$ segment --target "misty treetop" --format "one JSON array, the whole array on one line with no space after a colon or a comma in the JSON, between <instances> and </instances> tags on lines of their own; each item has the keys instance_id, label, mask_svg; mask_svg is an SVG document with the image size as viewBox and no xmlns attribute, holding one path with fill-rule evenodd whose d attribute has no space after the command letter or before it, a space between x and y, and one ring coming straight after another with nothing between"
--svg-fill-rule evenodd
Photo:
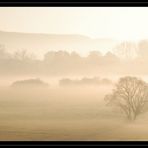
<instances>
[{"instance_id":1,"label":"misty treetop","mask_svg":"<svg viewBox=\"0 0 148 148\"><path fill-rule=\"evenodd\" d=\"M36 79L32 79L20 80L13 82L13 84L11 86L15 88L29 88L30 89L31 88L42 87L40 88L45 87L46 87L50 84L48 84L38 78L34 78Z\"/></svg>"},{"instance_id":2,"label":"misty treetop","mask_svg":"<svg viewBox=\"0 0 148 148\"><path fill-rule=\"evenodd\" d=\"M104 56L100 51L99 53L99 49L94 51L93 50L87 55L89 56L82 56L75 52L74 51L70 53L66 51L62 50L54 51L50 51L45 54L43 59L37 59L33 54L29 54L26 50L20 50L13 53L9 53L5 48L5 46L1 45L0 48L0 71L1 75L17 75L30 74L55 75L64 75L62 76L69 75L82 75L86 74L91 75L103 75L107 73L110 74L127 74L125 75L134 74L147 74L148 70L147 68L148 56L147 51L148 53L148 42L147 40L143 40L138 43L128 42L124 42L120 44L113 49L109 50L112 52L107 52ZM132 66L132 70L131 72L131 68Z\"/></svg>"},{"instance_id":3,"label":"misty treetop","mask_svg":"<svg viewBox=\"0 0 148 148\"><path fill-rule=\"evenodd\" d=\"M69 86L67 87L72 86L97 86L101 85L104 86L102 85L106 86L109 85L113 85L113 82L111 80L104 78L105 79L101 79L98 77L89 78L87 77L83 77L85 78L78 79L74 79L64 78L59 81L59 85L62 86Z\"/></svg>"},{"instance_id":4,"label":"misty treetop","mask_svg":"<svg viewBox=\"0 0 148 148\"><path fill-rule=\"evenodd\" d=\"M88 56L84 57L80 56L79 54L75 52L69 53L65 51L60 50L58 51L50 51L45 54L43 59L41 60L34 58L34 56L29 54L24 50L22 51L18 51L12 54L6 52L6 50L2 49L0 51L0 70L1 74L8 75L13 75L19 74L17 75L29 74L33 74L54 75L60 75L71 74L82 75L87 73L90 74L100 73L104 73L105 69L108 67L108 63L112 64L113 67L114 66L118 64L119 60L115 55L110 52L105 55L101 55L101 53L97 51L92 51Z\"/></svg>"}]
</instances>

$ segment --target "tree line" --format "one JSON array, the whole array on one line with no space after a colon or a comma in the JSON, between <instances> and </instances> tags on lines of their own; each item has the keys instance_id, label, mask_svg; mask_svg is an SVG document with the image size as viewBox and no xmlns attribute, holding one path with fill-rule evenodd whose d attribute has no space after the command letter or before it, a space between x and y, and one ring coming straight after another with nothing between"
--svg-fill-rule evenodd
<instances>
[{"instance_id":1,"label":"tree line","mask_svg":"<svg viewBox=\"0 0 148 148\"><path fill-rule=\"evenodd\" d=\"M99 53L99 49L96 51L92 51L87 55L89 56L80 56L78 53L74 52L69 53L69 52L63 50L55 51L50 51L45 54L43 59L37 59L33 54L29 54L26 50L22 50L11 53L7 52L4 46L0 45L0 70L1 74L8 74L12 75L21 74L32 74L55 75L82 75L86 74L95 75L104 75L105 73L112 74L116 74L118 71L118 74L147 74L148 70L147 68L148 56L148 41L144 40L139 43L138 44L130 42L124 42L118 45L113 49L109 52L107 52L104 56L100 51ZM131 68L132 66L132 70L131 72Z\"/></svg>"}]
</instances>

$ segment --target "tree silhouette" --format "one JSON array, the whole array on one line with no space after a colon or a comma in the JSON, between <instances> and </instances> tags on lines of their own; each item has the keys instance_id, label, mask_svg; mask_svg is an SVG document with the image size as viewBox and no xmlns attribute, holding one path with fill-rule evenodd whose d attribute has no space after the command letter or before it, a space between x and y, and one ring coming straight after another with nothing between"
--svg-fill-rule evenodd
<instances>
[{"instance_id":1,"label":"tree silhouette","mask_svg":"<svg viewBox=\"0 0 148 148\"><path fill-rule=\"evenodd\" d=\"M138 45L138 52L139 56L143 58L147 58L148 56L148 40L141 40Z\"/></svg>"},{"instance_id":2,"label":"tree silhouette","mask_svg":"<svg viewBox=\"0 0 148 148\"><path fill-rule=\"evenodd\" d=\"M133 77L128 76L126 77L120 78L119 82L117 83L116 87L113 91L113 93L105 96L105 100L107 101L109 105L114 105L119 107L129 120L135 120L138 115L140 114L144 111L144 107L147 101L148 97L148 87L146 83L142 80L138 79L139 78Z\"/></svg>"},{"instance_id":3,"label":"tree silhouette","mask_svg":"<svg viewBox=\"0 0 148 148\"><path fill-rule=\"evenodd\" d=\"M132 42L125 41L121 43L114 48L113 51L114 54L122 59L130 60L135 58L137 55L137 45L133 42Z\"/></svg>"},{"instance_id":4,"label":"tree silhouette","mask_svg":"<svg viewBox=\"0 0 148 148\"><path fill-rule=\"evenodd\" d=\"M19 51L19 50L15 52L14 53L13 58L16 60L23 61L27 62L26 61L34 60L35 58L36 57L32 54L30 54L27 52L28 51L24 49L22 50Z\"/></svg>"},{"instance_id":5,"label":"tree silhouette","mask_svg":"<svg viewBox=\"0 0 148 148\"><path fill-rule=\"evenodd\" d=\"M0 60L6 60L11 58L11 56L6 50L5 46L0 44Z\"/></svg>"}]
</instances>

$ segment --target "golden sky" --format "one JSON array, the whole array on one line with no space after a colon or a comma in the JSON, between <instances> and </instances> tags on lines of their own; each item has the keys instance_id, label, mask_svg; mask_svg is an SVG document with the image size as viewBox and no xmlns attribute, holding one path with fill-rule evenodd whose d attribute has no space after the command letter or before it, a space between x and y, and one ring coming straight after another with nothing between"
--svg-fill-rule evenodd
<instances>
[{"instance_id":1,"label":"golden sky","mask_svg":"<svg viewBox=\"0 0 148 148\"><path fill-rule=\"evenodd\" d=\"M26 32L43 33L66 34L78 34L85 35L89 36L93 38L109 38L121 40L137 40L145 38L148 38L148 7L0 7L0 30L5 31Z\"/></svg>"}]
</instances>

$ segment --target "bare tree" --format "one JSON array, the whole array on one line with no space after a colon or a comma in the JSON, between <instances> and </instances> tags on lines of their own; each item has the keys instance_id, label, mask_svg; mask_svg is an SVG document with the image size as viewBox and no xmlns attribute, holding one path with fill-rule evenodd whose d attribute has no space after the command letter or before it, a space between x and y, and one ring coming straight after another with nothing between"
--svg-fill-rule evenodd
<instances>
[{"instance_id":1,"label":"bare tree","mask_svg":"<svg viewBox=\"0 0 148 148\"><path fill-rule=\"evenodd\" d=\"M1 45L0 43L0 59L2 59L2 60L11 58L10 52L9 54L6 50L6 49L5 45Z\"/></svg>"},{"instance_id":2,"label":"bare tree","mask_svg":"<svg viewBox=\"0 0 148 148\"><path fill-rule=\"evenodd\" d=\"M111 104L119 107L121 110L126 116L129 120L135 120L138 115L144 111L144 107L147 101L148 97L148 87L146 83L142 80L138 79L139 78L133 77L128 76L126 77L120 78L119 82L117 83L116 87L113 91L113 93L105 96L105 100L111 105Z\"/></svg>"},{"instance_id":3,"label":"bare tree","mask_svg":"<svg viewBox=\"0 0 148 148\"><path fill-rule=\"evenodd\" d=\"M27 50L23 49L24 50L16 51L13 56L14 58L14 59L22 61L27 61L35 59L35 56L32 54L28 54Z\"/></svg>"},{"instance_id":4,"label":"bare tree","mask_svg":"<svg viewBox=\"0 0 148 148\"><path fill-rule=\"evenodd\" d=\"M148 40L141 40L138 45L138 53L141 58L147 58L148 56Z\"/></svg>"},{"instance_id":5,"label":"bare tree","mask_svg":"<svg viewBox=\"0 0 148 148\"><path fill-rule=\"evenodd\" d=\"M137 55L137 46L134 42L130 42L126 41L124 42L123 42L116 46L113 50L113 52L114 54L122 59L130 60L135 58Z\"/></svg>"}]
</instances>

